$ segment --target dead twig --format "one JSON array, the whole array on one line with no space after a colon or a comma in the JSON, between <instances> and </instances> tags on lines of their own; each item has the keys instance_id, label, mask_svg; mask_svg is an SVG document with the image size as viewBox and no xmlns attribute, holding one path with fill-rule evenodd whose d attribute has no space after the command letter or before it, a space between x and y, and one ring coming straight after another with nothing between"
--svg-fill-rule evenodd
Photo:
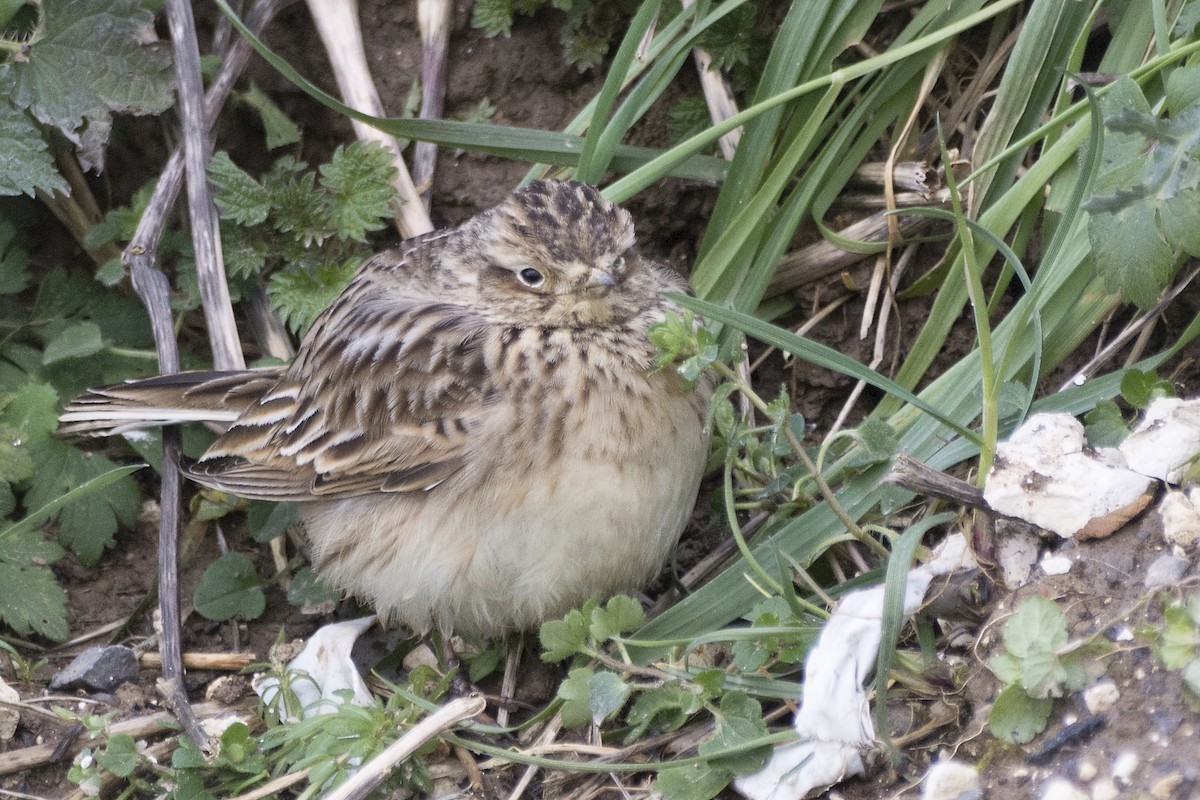
<instances>
[{"instance_id":1,"label":"dead twig","mask_svg":"<svg viewBox=\"0 0 1200 800\"><path fill-rule=\"evenodd\" d=\"M422 99L419 115L419 119L440 119L443 113L446 90L446 67L452 6L449 0L417 0L417 14L422 40ZM422 141L415 144L413 155L413 181L421 195L425 210L429 209L430 195L437 158L437 144Z\"/></svg>"}]
</instances>

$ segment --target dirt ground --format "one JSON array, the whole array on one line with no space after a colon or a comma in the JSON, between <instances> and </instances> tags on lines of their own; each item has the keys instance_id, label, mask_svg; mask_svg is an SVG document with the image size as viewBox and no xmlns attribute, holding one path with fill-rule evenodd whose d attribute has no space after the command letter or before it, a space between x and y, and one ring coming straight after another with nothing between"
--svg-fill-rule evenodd
<instances>
[{"instance_id":1,"label":"dirt ground","mask_svg":"<svg viewBox=\"0 0 1200 800\"><path fill-rule=\"evenodd\" d=\"M894 708L895 734L910 733L933 718L950 721L913 738L896 765L883 765L874 776L835 787L827 796L858 800L918 795L913 782L938 754L950 754L982 768L984 796L993 800L1035 799L1054 776L1072 781L1087 798L1200 798L1200 711L1184 692L1178 673L1165 672L1147 645L1162 622L1160 602L1143 603L1145 570L1166 548L1154 516L1148 513L1107 539L1080 543L1045 540L1041 548L1069 557L1072 567L1066 575L1046 575L1036 566L1027 585L1012 589L984 581L977 621L955 645L944 645L945 667L963 686L933 700L899 699ZM1104 630L1110 646L1100 663L1121 694L1113 707L1093 717L1076 695L1057 702L1048 731L1023 748L1001 745L986 732L986 711L1000 686L983 664L999 650L1002 623L1019 599L1036 593L1055 599L1068 613L1072 638ZM549 129L560 128L599 87L603 72L581 72L562 61L555 13L519 18L510 37L489 39L470 27L467 6L459 2L452 35L447 115L463 113L486 98L496 109L496 121ZM142 525L119 536L117 548L93 568L67 557L57 569L70 596L69 619L73 636L93 631L135 612L151 587L155 570L154 508L149 506ZM643 252L686 272L716 194L715 188L669 179L630 202ZM388 111L397 114L421 65L413 4L363 0L361 10L371 67ZM432 212L437 225L452 225L501 200L524 174L528 166L485 156L442 152L433 188ZM305 637L322 621L289 605L274 587L265 617L237 630L190 615L184 627L184 650L225 651L239 647L263 655L283 624L289 637ZM347 123L314 103L260 62L249 75L305 127L304 157L315 163L352 135ZM850 387L850 380L773 360L758 375L766 387L786 381L817 438L832 424ZM265 38L269 44L327 90L334 90L304 7L298 4L285 11ZM866 362L871 344L858 339L857 295L809 335ZM46 797L64 797L73 789L60 766L0 778L0 797L6 789ZM250 151L257 123L248 112L238 112L222 131L218 147ZM118 698L123 715L142 714L155 707L154 668L142 668L139 690ZM189 598L204 566L217 554L213 536L204 539L182 576L182 597ZM684 559L697 560L718 544L721 533L699 533L707 521L698 517L683 544ZM57 739L62 728L49 723L23 726L8 750ZM835 279L803 290L804 307L848 293L846 281ZM918 331L923 300L902 304L899 348ZM266 551L229 532L232 546L255 557L262 575L272 572ZM664 143L665 114L650 118L637 133L643 143ZM1197 370L1184 355L1176 379L1184 396L1196 393ZM46 652L50 664L40 677L65 664L83 645ZM198 697L215 674L193 670L188 677ZM696 90L694 74L686 68L677 92ZM134 617L133 634L149 633L146 613ZM571 797L573 792L546 785L543 796ZM1184 579L1196 582L1195 553ZM972 334L965 327L958 346L968 348ZM1193 310L1178 310L1177 325Z\"/></svg>"}]
</instances>

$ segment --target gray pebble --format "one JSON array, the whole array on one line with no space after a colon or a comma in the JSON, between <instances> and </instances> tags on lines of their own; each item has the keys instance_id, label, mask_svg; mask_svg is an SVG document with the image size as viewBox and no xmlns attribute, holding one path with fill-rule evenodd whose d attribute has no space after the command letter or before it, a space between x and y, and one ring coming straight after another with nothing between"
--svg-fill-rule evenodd
<instances>
[{"instance_id":1,"label":"gray pebble","mask_svg":"<svg viewBox=\"0 0 1200 800\"><path fill-rule=\"evenodd\" d=\"M50 688L54 690L68 690L82 688L98 692L111 692L124 683L136 680L138 672L138 663L136 655L133 650L125 646L115 645L103 647L99 646L90 647L79 655L65 668L56 674L51 681Z\"/></svg>"}]
</instances>

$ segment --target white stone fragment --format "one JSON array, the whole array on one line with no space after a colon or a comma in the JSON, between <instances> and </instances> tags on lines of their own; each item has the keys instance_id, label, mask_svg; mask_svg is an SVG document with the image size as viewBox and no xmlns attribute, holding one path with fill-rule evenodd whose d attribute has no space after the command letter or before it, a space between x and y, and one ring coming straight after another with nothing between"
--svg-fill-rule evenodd
<instances>
[{"instance_id":1,"label":"white stone fragment","mask_svg":"<svg viewBox=\"0 0 1200 800\"><path fill-rule=\"evenodd\" d=\"M286 702L280 702L278 710L282 723L334 711L343 701L343 696L336 693L349 688L353 692L351 703L362 706L373 706L374 700L351 658L351 651L357 638L375 623L376 617L372 616L323 626L310 637L301 653L288 663L286 669L291 675L289 686L298 701L299 708L286 707ZM258 672L252 680L252 687L267 705L274 702L279 692L279 678Z\"/></svg>"},{"instance_id":2,"label":"white stone fragment","mask_svg":"<svg viewBox=\"0 0 1200 800\"><path fill-rule=\"evenodd\" d=\"M1167 543L1186 549L1191 548L1200 536L1200 516L1189 494L1169 490L1159 504L1158 513L1162 522L1164 538Z\"/></svg>"},{"instance_id":3,"label":"white stone fragment","mask_svg":"<svg viewBox=\"0 0 1200 800\"><path fill-rule=\"evenodd\" d=\"M1177 398L1162 397L1154 400L1146 409L1141 424L1121 443L1120 448L1130 468L1140 473L1176 484L1182 473L1182 468L1200 452L1200 400L1184 400Z\"/></svg>"},{"instance_id":4,"label":"white stone fragment","mask_svg":"<svg viewBox=\"0 0 1200 800\"><path fill-rule=\"evenodd\" d=\"M1044 787L1040 796L1040 800L1089 800L1088 795L1063 778L1056 778L1048 782Z\"/></svg>"},{"instance_id":5,"label":"white stone fragment","mask_svg":"<svg viewBox=\"0 0 1200 800\"><path fill-rule=\"evenodd\" d=\"M1094 715L1104 712L1112 708L1120 698L1120 692L1113 681L1105 679L1098 682L1087 688L1083 693L1083 698L1088 711Z\"/></svg>"},{"instance_id":6,"label":"white stone fragment","mask_svg":"<svg viewBox=\"0 0 1200 800\"><path fill-rule=\"evenodd\" d=\"M1117 800L1121 795L1120 789L1116 785L1111 778L1103 778L1095 783L1092 788L1091 796L1091 800Z\"/></svg>"},{"instance_id":7,"label":"white stone fragment","mask_svg":"<svg viewBox=\"0 0 1200 800\"><path fill-rule=\"evenodd\" d=\"M962 800L979 797L980 784L978 771L974 766L954 759L934 762L927 771L922 781L921 800Z\"/></svg>"},{"instance_id":8,"label":"white stone fragment","mask_svg":"<svg viewBox=\"0 0 1200 800\"><path fill-rule=\"evenodd\" d=\"M992 508L1001 513L1019 518L1064 537L1093 538L1107 536L1141 511L1151 500L1151 479L1127 468L1121 453L1111 448L1093 449L1086 447L1083 426L1069 414L1039 414L1032 417L1006 442L998 446L995 462L984 490L984 498Z\"/></svg>"},{"instance_id":9,"label":"white stone fragment","mask_svg":"<svg viewBox=\"0 0 1200 800\"><path fill-rule=\"evenodd\" d=\"M1012 590L1025 584L1029 579L1033 566L1037 561L1040 542L1034 533L1026 531L997 536L997 550L996 557L1005 585Z\"/></svg>"},{"instance_id":10,"label":"white stone fragment","mask_svg":"<svg viewBox=\"0 0 1200 800\"><path fill-rule=\"evenodd\" d=\"M1119 783L1123 785L1128 785L1132 780L1133 775L1139 764L1139 757L1134 751L1125 751L1116 756L1112 765L1112 776Z\"/></svg>"},{"instance_id":11,"label":"white stone fragment","mask_svg":"<svg viewBox=\"0 0 1200 800\"><path fill-rule=\"evenodd\" d=\"M871 678L881 637L884 586L880 585L850 593L842 598L806 659L805 677L800 705L793 722L799 741L777 748L761 770L734 778L734 789L750 800L797 800L844 779L865 772L864 755L876 745L866 684ZM945 540L927 563L911 570L905 587L904 610L906 617L919 608L934 577L976 567L965 537L956 533Z\"/></svg>"},{"instance_id":12,"label":"white stone fragment","mask_svg":"<svg viewBox=\"0 0 1200 800\"><path fill-rule=\"evenodd\" d=\"M1070 571L1072 564L1070 557L1062 555L1052 555L1048 553L1040 560L1040 565L1044 574L1049 575L1061 575L1066 574Z\"/></svg>"},{"instance_id":13,"label":"white stone fragment","mask_svg":"<svg viewBox=\"0 0 1200 800\"><path fill-rule=\"evenodd\" d=\"M5 706L0 706L0 741L5 741L13 738L20 720L20 713L16 708ZM0 677L0 701L16 704L20 702L20 694Z\"/></svg>"},{"instance_id":14,"label":"white stone fragment","mask_svg":"<svg viewBox=\"0 0 1200 800\"><path fill-rule=\"evenodd\" d=\"M1099 771L1098 767L1094 762L1089 759L1084 759L1079 762L1076 770L1076 774L1079 780L1086 783L1092 781L1097 775Z\"/></svg>"}]
</instances>

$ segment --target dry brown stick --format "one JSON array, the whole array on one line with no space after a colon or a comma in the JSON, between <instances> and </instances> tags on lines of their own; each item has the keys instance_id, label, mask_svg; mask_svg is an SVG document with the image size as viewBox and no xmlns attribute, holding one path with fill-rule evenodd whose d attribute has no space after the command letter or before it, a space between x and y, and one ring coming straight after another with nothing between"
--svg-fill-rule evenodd
<instances>
[{"instance_id":1,"label":"dry brown stick","mask_svg":"<svg viewBox=\"0 0 1200 800\"><path fill-rule=\"evenodd\" d=\"M486 703L481 696L474 695L454 699L416 725L399 739L362 766L357 773L336 789L324 796L322 800L360 800L380 784L395 765L412 754L426 742L465 719L477 716L484 710Z\"/></svg>"},{"instance_id":2,"label":"dry brown stick","mask_svg":"<svg viewBox=\"0 0 1200 800\"><path fill-rule=\"evenodd\" d=\"M184 667L195 669L219 671L241 671L258 660L255 653L224 653L184 652L182 656L182 663ZM161 666L162 662L161 654L154 652L147 652L142 654L139 660L143 666L152 667Z\"/></svg>"},{"instance_id":3,"label":"dry brown stick","mask_svg":"<svg viewBox=\"0 0 1200 800\"><path fill-rule=\"evenodd\" d=\"M60 743L54 741L0 754L0 775L11 774L44 765L50 762ZM160 733L169 733L176 720L170 712L160 711L152 714L114 723L108 727L109 734L128 734L136 739ZM254 718L246 708L234 707L219 703L206 702L197 704L194 709L198 717L208 718L231 713L236 714L241 721L248 722ZM86 745L87 741L77 739L65 752L73 754Z\"/></svg>"},{"instance_id":4,"label":"dry brown stick","mask_svg":"<svg viewBox=\"0 0 1200 800\"><path fill-rule=\"evenodd\" d=\"M847 251L830 242L824 240L784 256L781 260L766 293L767 298L784 293L847 268L868 256L862 253ZM886 240L888 225L888 212L879 212L851 225L840 232L845 237L859 241L883 244ZM928 223L929 217L902 214L899 218L900 235L907 236Z\"/></svg>"},{"instance_id":5,"label":"dry brown stick","mask_svg":"<svg viewBox=\"0 0 1200 800\"><path fill-rule=\"evenodd\" d=\"M185 173L194 257L210 343L216 368L223 370L245 368L222 259L216 209L212 201L206 170L210 152L208 129L205 119L204 96L197 38L190 5L186 0L165 0L176 71L177 109L181 117Z\"/></svg>"},{"instance_id":6,"label":"dry brown stick","mask_svg":"<svg viewBox=\"0 0 1200 800\"><path fill-rule=\"evenodd\" d=\"M983 497L982 490L971 484L934 469L904 453L900 453L896 456L891 472L887 478L888 482L907 488L922 496L933 497L973 508L985 509L989 508Z\"/></svg>"},{"instance_id":7,"label":"dry brown stick","mask_svg":"<svg viewBox=\"0 0 1200 800\"><path fill-rule=\"evenodd\" d=\"M166 429L164 433L159 541L159 610L163 626L162 649L168 699L188 734L201 747L207 746L209 740L188 705L182 681L182 667L179 640L179 616L177 570L177 547L180 525L178 457L179 453L178 430ZM184 157L177 151L167 164L130 243L123 252L122 259L131 276L133 286L146 307L155 340L160 374L178 372L179 360L171 316L169 283L165 275L154 267L155 256L167 216L178 192L183 173ZM206 113L211 121L231 86L236 72L249 56L249 46L240 40L228 57L208 99ZM253 23L263 27L279 5L275 0L260 0L251 15ZM190 20L190 10L183 8Z\"/></svg>"},{"instance_id":8,"label":"dry brown stick","mask_svg":"<svg viewBox=\"0 0 1200 800\"><path fill-rule=\"evenodd\" d=\"M422 101L419 114L420 119L440 119L443 113L446 88L446 67L452 7L450 0L417 0L417 13L422 42ZM420 141L415 144L413 155L413 179L427 211L430 203L430 193L437 160L437 145L431 142Z\"/></svg>"}]
</instances>

